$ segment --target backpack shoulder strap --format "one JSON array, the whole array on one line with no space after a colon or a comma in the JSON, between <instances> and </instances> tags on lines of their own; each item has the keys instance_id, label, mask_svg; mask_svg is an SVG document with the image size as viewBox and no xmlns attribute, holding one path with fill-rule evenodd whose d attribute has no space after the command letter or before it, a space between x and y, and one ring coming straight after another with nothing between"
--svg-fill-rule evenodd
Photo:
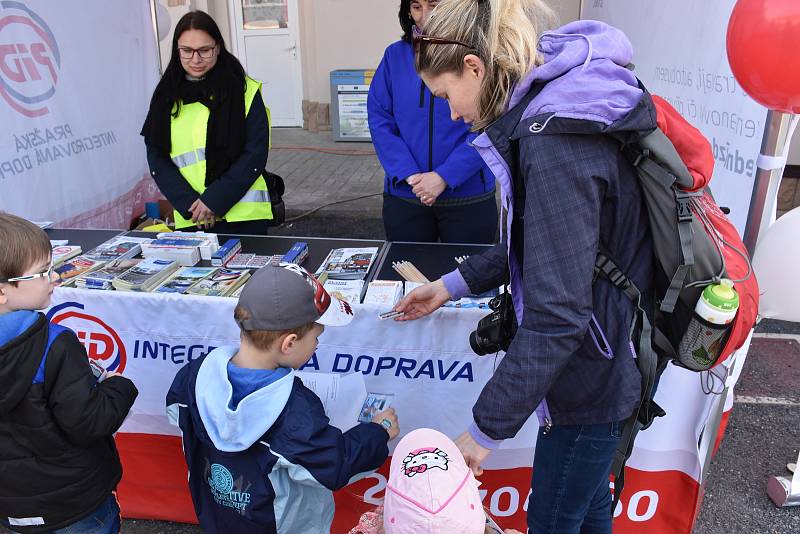
<instances>
[{"instance_id":1,"label":"backpack shoulder strap","mask_svg":"<svg viewBox=\"0 0 800 534\"><path fill-rule=\"evenodd\" d=\"M617 266L601 247L596 260L594 279L603 276L624 293L635 305L634 317L630 329L630 338L632 342L638 338L636 360L641 376L641 392L639 404L631 415L624 423L620 440L612 462L612 472L615 486L612 507L612 514L621 495L624 485L624 475L626 462L632 453L635 438L639 431L649 426L654 418L666 414L653 400L657 379L664 367L659 365L659 358L653 347L653 340L658 330L654 328L642 306L642 295L638 288Z\"/></svg>"},{"instance_id":2,"label":"backpack shoulder strap","mask_svg":"<svg viewBox=\"0 0 800 534\"><path fill-rule=\"evenodd\" d=\"M702 191L698 192L687 191L682 187L691 186L692 177L670 139L658 128L638 143L623 145L622 150L639 175L645 199L648 195L648 187L659 187L672 191L675 198L677 228L682 259L672 276L670 284L661 301L660 310L665 313L673 313L681 290L684 287L687 275L695 263L692 226L694 218L691 208L692 198L702 195ZM653 228L657 232L659 228Z\"/></svg>"},{"instance_id":3,"label":"backpack shoulder strap","mask_svg":"<svg viewBox=\"0 0 800 534\"><path fill-rule=\"evenodd\" d=\"M52 345L56 338L62 333L69 330L68 328L52 323L48 323L48 335L47 340L39 366L33 380L32 384L44 383L46 360Z\"/></svg>"}]
</instances>

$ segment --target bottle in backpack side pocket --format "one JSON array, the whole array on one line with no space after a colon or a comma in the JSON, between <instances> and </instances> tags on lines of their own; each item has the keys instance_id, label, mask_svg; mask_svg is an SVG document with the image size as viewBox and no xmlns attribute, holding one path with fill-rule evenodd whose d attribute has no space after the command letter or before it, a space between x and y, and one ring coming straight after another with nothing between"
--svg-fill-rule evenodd
<instances>
[{"instance_id":1,"label":"bottle in backpack side pocket","mask_svg":"<svg viewBox=\"0 0 800 534\"><path fill-rule=\"evenodd\" d=\"M678 357L679 363L690 370L701 371L711 368L717 361L723 349L739 306L739 298L731 280L723 279L719 283L706 286L697 303L691 320L679 346Z\"/></svg>"}]
</instances>

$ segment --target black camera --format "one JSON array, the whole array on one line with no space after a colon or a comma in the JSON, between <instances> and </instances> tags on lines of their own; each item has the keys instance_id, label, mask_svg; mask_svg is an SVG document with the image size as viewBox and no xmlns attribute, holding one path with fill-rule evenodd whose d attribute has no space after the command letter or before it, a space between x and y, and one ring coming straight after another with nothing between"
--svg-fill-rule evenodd
<instances>
[{"instance_id":1,"label":"black camera","mask_svg":"<svg viewBox=\"0 0 800 534\"><path fill-rule=\"evenodd\" d=\"M515 335L517 330L516 318L510 293L505 291L489 301L489 307L494 311L480 320L475 330L470 334L469 341L473 351L480 356L501 351L507 351L511 341Z\"/></svg>"}]
</instances>

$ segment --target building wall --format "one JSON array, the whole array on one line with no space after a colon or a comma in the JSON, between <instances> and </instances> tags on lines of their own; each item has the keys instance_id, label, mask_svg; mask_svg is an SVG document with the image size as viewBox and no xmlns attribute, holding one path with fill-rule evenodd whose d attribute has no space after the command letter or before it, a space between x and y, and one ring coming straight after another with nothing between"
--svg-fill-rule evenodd
<instances>
[{"instance_id":1,"label":"building wall","mask_svg":"<svg viewBox=\"0 0 800 534\"><path fill-rule=\"evenodd\" d=\"M304 99L304 126L314 131L329 128L330 81L329 76L331 71L337 69L376 69L381 59L385 47L400 38L401 31L398 20L399 0L299 0L301 24L301 40ZM563 23L578 19L580 0L551 0Z\"/></svg>"}]
</instances>

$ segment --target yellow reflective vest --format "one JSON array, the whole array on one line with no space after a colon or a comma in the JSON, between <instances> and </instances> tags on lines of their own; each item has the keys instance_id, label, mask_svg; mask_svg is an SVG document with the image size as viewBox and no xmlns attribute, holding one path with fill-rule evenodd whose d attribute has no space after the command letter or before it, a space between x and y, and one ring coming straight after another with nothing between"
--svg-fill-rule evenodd
<instances>
[{"instance_id":1,"label":"yellow reflective vest","mask_svg":"<svg viewBox=\"0 0 800 534\"><path fill-rule=\"evenodd\" d=\"M179 115L171 118L171 150L170 157L188 183L199 195L205 191L206 162L205 153L207 127L210 111L206 106L199 102L182 105ZM273 217L269 194L264 177L260 175L241 199L225 215L217 214L217 220L224 220L228 222L235 222L272 219ZM247 77L244 98L246 116L248 115L254 98L261 88L260 82ZM194 226L193 222L184 218L178 211L174 211L175 227L179 229ZM268 122L270 114L269 108L266 108Z\"/></svg>"}]
</instances>

